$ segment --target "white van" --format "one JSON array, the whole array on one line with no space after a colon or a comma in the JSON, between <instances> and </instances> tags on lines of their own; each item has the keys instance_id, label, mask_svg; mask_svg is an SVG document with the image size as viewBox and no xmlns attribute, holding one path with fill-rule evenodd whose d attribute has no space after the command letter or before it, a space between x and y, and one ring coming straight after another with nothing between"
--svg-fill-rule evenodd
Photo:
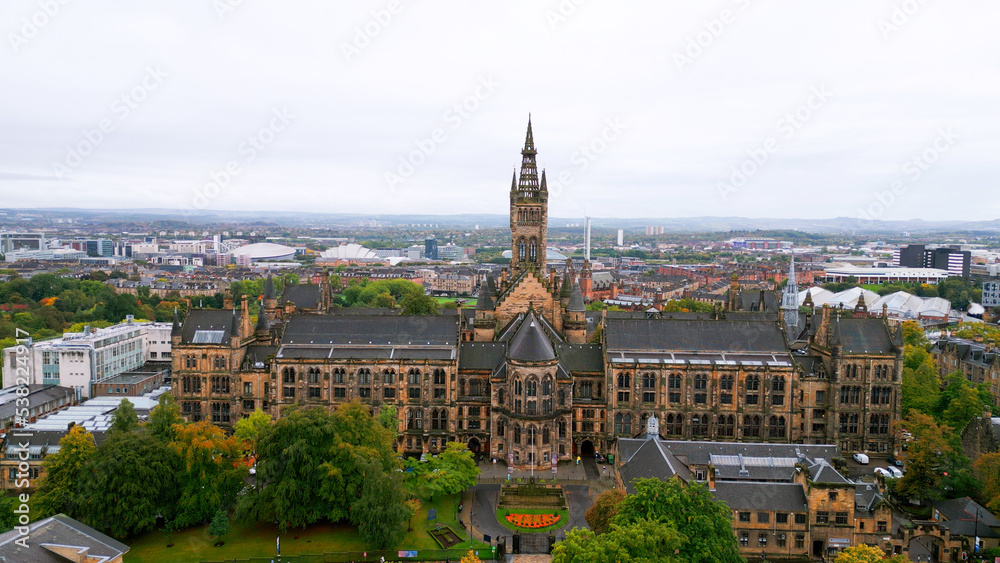
<instances>
[{"instance_id":1,"label":"white van","mask_svg":"<svg viewBox=\"0 0 1000 563\"><path fill-rule=\"evenodd\" d=\"M869 464L869 457L865 454L861 453L857 453L853 455L853 459L858 463L862 465L866 465Z\"/></svg>"}]
</instances>

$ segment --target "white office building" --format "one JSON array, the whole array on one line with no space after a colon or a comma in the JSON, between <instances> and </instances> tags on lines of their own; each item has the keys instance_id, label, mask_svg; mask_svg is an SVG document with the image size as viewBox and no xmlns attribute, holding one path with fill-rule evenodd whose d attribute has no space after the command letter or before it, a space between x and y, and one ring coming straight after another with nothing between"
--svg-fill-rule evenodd
<instances>
[{"instance_id":1,"label":"white office building","mask_svg":"<svg viewBox=\"0 0 1000 563\"><path fill-rule=\"evenodd\" d=\"M66 333L62 338L27 344L27 365L29 384L51 384L74 388L84 397L91 397L91 384L139 367L148 361L170 361L171 349L171 323L127 322L106 328L90 330L80 333ZM2 379L4 389L18 384L17 375L18 347L11 347L3 350Z\"/></svg>"}]
</instances>

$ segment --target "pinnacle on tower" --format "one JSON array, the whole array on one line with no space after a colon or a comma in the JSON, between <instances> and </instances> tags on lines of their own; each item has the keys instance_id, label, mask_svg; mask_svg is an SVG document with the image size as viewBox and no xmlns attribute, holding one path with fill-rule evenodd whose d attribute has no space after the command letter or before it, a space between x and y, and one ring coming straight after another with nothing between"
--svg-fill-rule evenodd
<instances>
[{"instance_id":1,"label":"pinnacle on tower","mask_svg":"<svg viewBox=\"0 0 1000 563\"><path fill-rule=\"evenodd\" d=\"M173 320L171 334L173 336L177 336L181 335L181 325L179 319L177 307L175 307L173 314Z\"/></svg>"},{"instance_id":2,"label":"pinnacle on tower","mask_svg":"<svg viewBox=\"0 0 1000 563\"><path fill-rule=\"evenodd\" d=\"M519 198L533 198L537 196L539 189L539 181L537 167L535 157L537 153L534 146L531 122L529 115L529 119L524 149L522 151L522 161L519 180L517 189Z\"/></svg>"}]
</instances>

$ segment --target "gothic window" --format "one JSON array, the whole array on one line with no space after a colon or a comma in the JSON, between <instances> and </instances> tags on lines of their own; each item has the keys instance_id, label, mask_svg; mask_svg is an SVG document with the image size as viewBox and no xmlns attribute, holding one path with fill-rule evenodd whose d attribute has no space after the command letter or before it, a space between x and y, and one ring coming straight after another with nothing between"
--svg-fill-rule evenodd
<instances>
[{"instance_id":1,"label":"gothic window","mask_svg":"<svg viewBox=\"0 0 1000 563\"><path fill-rule=\"evenodd\" d=\"M627 414L619 413L615 415L615 435L622 435L631 436L632 432L631 433L632 414Z\"/></svg>"},{"instance_id":2,"label":"gothic window","mask_svg":"<svg viewBox=\"0 0 1000 563\"><path fill-rule=\"evenodd\" d=\"M758 392L760 387L760 381L759 377L755 375L752 375L747 378L746 383L747 394L746 395L746 405L755 405L759 404L759 396Z\"/></svg>"},{"instance_id":3,"label":"gothic window","mask_svg":"<svg viewBox=\"0 0 1000 563\"><path fill-rule=\"evenodd\" d=\"M230 422L230 403L212 403L211 408L212 423L226 423Z\"/></svg>"},{"instance_id":4,"label":"gothic window","mask_svg":"<svg viewBox=\"0 0 1000 563\"><path fill-rule=\"evenodd\" d=\"M683 414L670 414L666 415L664 427L664 432L669 435L679 435L683 434Z\"/></svg>"},{"instance_id":5,"label":"gothic window","mask_svg":"<svg viewBox=\"0 0 1000 563\"><path fill-rule=\"evenodd\" d=\"M563 408L566 404L566 395L565 391L560 390L558 394L559 400L559 405Z\"/></svg>"},{"instance_id":6,"label":"gothic window","mask_svg":"<svg viewBox=\"0 0 1000 563\"><path fill-rule=\"evenodd\" d=\"M694 400L695 404L705 404L707 401L707 376L704 374L697 374L694 379L694 389L695 387Z\"/></svg>"},{"instance_id":7,"label":"gothic window","mask_svg":"<svg viewBox=\"0 0 1000 563\"><path fill-rule=\"evenodd\" d=\"M407 430L422 430L422 423L423 413L422 409L409 409L407 412Z\"/></svg>"},{"instance_id":8,"label":"gothic window","mask_svg":"<svg viewBox=\"0 0 1000 563\"><path fill-rule=\"evenodd\" d=\"M320 372L319 368L312 367L308 369L308 383L319 383L320 379Z\"/></svg>"},{"instance_id":9,"label":"gothic window","mask_svg":"<svg viewBox=\"0 0 1000 563\"><path fill-rule=\"evenodd\" d=\"M520 444L521 442L521 429L520 425L515 425L514 430L514 443L516 444Z\"/></svg>"},{"instance_id":10,"label":"gothic window","mask_svg":"<svg viewBox=\"0 0 1000 563\"><path fill-rule=\"evenodd\" d=\"M552 382L551 377L547 376L543 379L542 386L542 395L546 396L551 395L552 391L551 386L552 388Z\"/></svg>"},{"instance_id":11,"label":"gothic window","mask_svg":"<svg viewBox=\"0 0 1000 563\"><path fill-rule=\"evenodd\" d=\"M367 368L363 368L358 370L357 374L358 378L358 385L371 385L371 370Z\"/></svg>"},{"instance_id":12,"label":"gothic window","mask_svg":"<svg viewBox=\"0 0 1000 563\"><path fill-rule=\"evenodd\" d=\"M869 433L875 435L887 435L889 432L889 426L890 416L887 414L871 414L869 421Z\"/></svg>"},{"instance_id":13,"label":"gothic window","mask_svg":"<svg viewBox=\"0 0 1000 563\"><path fill-rule=\"evenodd\" d=\"M420 370L416 368L411 368L408 372L408 385L420 385Z\"/></svg>"},{"instance_id":14,"label":"gothic window","mask_svg":"<svg viewBox=\"0 0 1000 563\"><path fill-rule=\"evenodd\" d=\"M514 386L514 394L518 396L522 395L523 393L523 386L522 381L518 378L519 379L515 379Z\"/></svg>"},{"instance_id":15,"label":"gothic window","mask_svg":"<svg viewBox=\"0 0 1000 563\"><path fill-rule=\"evenodd\" d=\"M444 370L440 368L434 369L434 385L444 385L446 382L446 374Z\"/></svg>"},{"instance_id":16,"label":"gothic window","mask_svg":"<svg viewBox=\"0 0 1000 563\"><path fill-rule=\"evenodd\" d=\"M537 397L537 391L538 383L536 379L532 378L526 382L526 397Z\"/></svg>"},{"instance_id":17,"label":"gothic window","mask_svg":"<svg viewBox=\"0 0 1000 563\"><path fill-rule=\"evenodd\" d=\"M618 375L617 382L619 389L628 389L631 384L631 379L629 373L623 373Z\"/></svg>"},{"instance_id":18,"label":"gothic window","mask_svg":"<svg viewBox=\"0 0 1000 563\"><path fill-rule=\"evenodd\" d=\"M680 374L671 374L668 378L668 401L671 403L679 403L681 400L681 393L680 391L682 383L682 379Z\"/></svg>"},{"instance_id":19,"label":"gothic window","mask_svg":"<svg viewBox=\"0 0 1000 563\"><path fill-rule=\"evenodd\" d=\"M487 387L485 384L485 382L479 379L474 379L469 381L469 394L472 396L482 396L487 394Z\"/></svg>"},{"instance_id":20,"label":"gothic window","mask_svg":"<svg viewBox=\"0 0 1000 563\"><path fill-rule=\"evenodd\" d=\"M576 395L581 398L588 399L592 398L593 394L593 383L589 381L584 381L579 383Z\"/></svg>"},{"instance_id":21,"label":"gothic window","mask_svg":"<svg viewBox=\"0 0 1000 563\"><path fill-rule=\"evenodd\" d=\"M735 419L733 415L719 415L718 420L717 431L719 436L733 437L735 433Z\"/></svg>"},{"instance_id":22,"label":"gothic window","mask_svg":"<svg viewBox=\"0 0 1000 563\"><path fill-rule=\"evenodd\" d=\"M394 370L385 370L383 373L383 380L385 384L395 384L395 374Z\"/></svg>"},{"instance_id":23,"label":"gothic window","mask_svg":"<svg viewBox=\"0 0 1000 563\"><path fill-rule=\"evenodd\" d=\"M691 424L692 422L692 436L705 437L709 435L709 415L703 413L701 414L696 414L692 415Z\"/></svg>"},{"instance_id":24,"label":"gothic window","mask_svg":"<svg viewBox=\"0 0 1000 563\"><path fill-rule=\"evenodd\" d=\"M784 404L785 379L782 377L774 377L772 380L772 386L771 404L775 406L780 406Z\"/></svg>"},{"instance_id":25,"label":"gothic window","mask_svg":"<svg viewBox=\"0 0 1000 563\"><path fill-rule=\"evenodd\" d=\"M732 390L733 388L733 377L728 375L720 377L720 404L732 404L733 400Z\"/></svg>"},{"instance_id":26,"label":"gothic window","mask_svg":"<svg viewBox=\"0 0 1000 563\"><path fill-rule=\"evenodd\" d=\"M757 415L745 415L743 422L743 437L760 437L761 433L761 417Z\"/></svg>"},{"instance_id":27,"label":"gothic window","mask_svg":"<svg viewBox=\"0 0 1000 563\"><path fill-rule=\"evenodd\" d=\"M432 412L432 430L447 430L447 409L437 409Z\"/></svg>"},{"instance_id":28,"label":"gothic window","mask_svg":"<svg viewBox=\"0 0 1000 563\"><path fill-rule=\"evenodd\" d=\"M346 371L342 368L335 368L333 371L333 383L338 384L343 384L345 381Z\"/></svg>"},{"instance_id":29,"label":"gothic window","mask_svg":"<svg viewBox=\"0 0 1000 563\"><path fill-rule=\"evenodd\" d=\"M559 430L558 431L558 435L560 439L566 438L567 430L567 424L564 422L560 421L558 426Z\"/></svg>"},{"instance_id":30,"label":"gothic window","mask_svg":"<svg viewBox=\"0 0 1000 563\"><path fill-rule=\"evenodd\" d=\"M523 237L518 241L518 257L519 261L525 261L527 252L526 243Z\"/></svg>"},{"instance_id":31,"label":"gothic window","mask_svg":"<svg viewBox=\"0 0 1000 563\"><path fill-rule=\"evenodd\" d=\"M533 237L531 237L529 245L529 262L537 262L537 240Z\"/></svg>"},{"instance_id":32,"label":"gothic window","mask_svg":"<svg viewBox=\"0 0 1000 563\"><path fill-rule=\"evenodd\" d=\"M645 403L654 403L656 400L656 375L651 373L645 373L642 378L642 401Z\"/></svg>"},{"instance_id":33,"label":"gothic window","mask_svg":"<svg viewBox=\"0 0 1000 563\"><path fill-rule=\"evenodd\" d=\"M498 404L502 406L505 404L505 393L503 389L499 389L498 391L497 398Z\"/></svg>"},{"instance_id":34,"label":"gothic window","mask_svg":"<svg viewBox=\"0 0 1000 563\"><path fill-rule=\"evenodd\" d=\"M859 415L855 413L851 414L844 413L839 416L840 433L858 434L859 428Z\"/></svg>"},{"instance_id":35,"label":"gothic window","mask_svg":"<svg viewBox=\"0 0 1000 563\"><path fill-rule=\"evenodd\" d=\"M771 416L769 419L768 428L769 438L784 438L786 434L786 429L785 418L781 416Z\"/></svg>"},{"instance_id":36,"label":"gothic window","mask_svg":"<svg viewBox=\"0 0 1000 563\"><path fill-rule=\"evenodd\" d=\"M283 383L295 383L295 371L292 367L287 367L282 370Z\"/></svg>"},{"instance_id":37,"label":"gothic window","mask_svg":"<svg viewBox=\"0 0 1000 563\"><path fill-rule=\"evenodd\" d=\"M544 427L542 431L542 444L547 446L550 442L550 431L548 427Z\"/></svg>"}]
</instances>

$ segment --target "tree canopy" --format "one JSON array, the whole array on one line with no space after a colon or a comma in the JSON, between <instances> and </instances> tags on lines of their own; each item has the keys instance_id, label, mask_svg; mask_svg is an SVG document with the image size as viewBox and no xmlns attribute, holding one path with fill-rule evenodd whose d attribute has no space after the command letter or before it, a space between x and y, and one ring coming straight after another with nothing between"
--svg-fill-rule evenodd
<instances>
[{"instance_id":1,"label":"tree canopy","mask_svg":"<svg viewBox=\"0 0 1000 563\"><path fill-rule=\"evenodd\" d=\"M566 538L555 545L552 554L552 563L676 563L691 561L720 561L724 559L687 559L681 552L686 539L677 529L666 523L647 520L639 520L633 523L622 525L612 525L608 531L598 534L590 530L575 528L566 534ZM743 558L726 560L743 562Z\"/></svg>"},{"instance_id":2,"label":"tree canopy","mask_svg":"<svg viewBox=\"0 0 1000 563\"><path fill-rule=\"evenodd\" d=\"M873 546L863 544L856 546L848 547L839 553L833 563L907 563L911 560L902 555L887 556L883 551Z\"/></svg>"}]
</instances>

